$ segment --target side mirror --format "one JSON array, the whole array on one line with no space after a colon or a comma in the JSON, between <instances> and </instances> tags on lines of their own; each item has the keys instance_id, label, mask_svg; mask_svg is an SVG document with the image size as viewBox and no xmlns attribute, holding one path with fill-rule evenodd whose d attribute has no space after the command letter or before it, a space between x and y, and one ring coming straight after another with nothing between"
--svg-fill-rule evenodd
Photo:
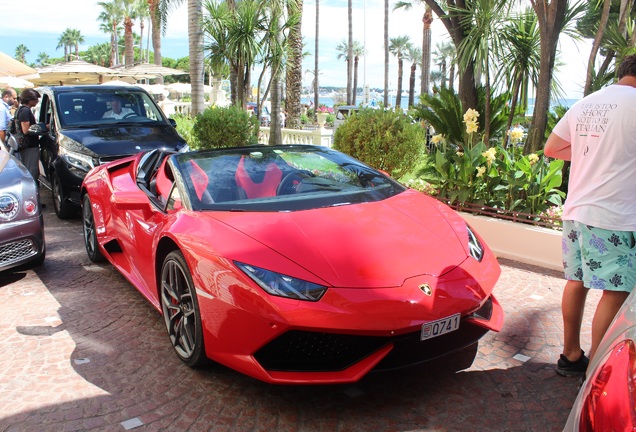
<instances>
[{"instance_id":1,"label":"side mirror","mask_svg":"<svg viewBox=\"0 0 636 432\"><path fill-rule=\"evenodd\" d=\"M177 124L175 119L171 118L168 118L169 122L172 126L172 127L176 128Z\"/></svg>"},{"instance_id":2,"label":"side mirror","mask_svg":"<svg viewBox=\"0 0 636 432\"><path fill-rule=\"evenodd\" d=\"M39 136L44 135L47 133L47 128L45 124L43 123L37 123L30 126L28 132L31 135L35 135Z\"/></svg>"}]
</instances>

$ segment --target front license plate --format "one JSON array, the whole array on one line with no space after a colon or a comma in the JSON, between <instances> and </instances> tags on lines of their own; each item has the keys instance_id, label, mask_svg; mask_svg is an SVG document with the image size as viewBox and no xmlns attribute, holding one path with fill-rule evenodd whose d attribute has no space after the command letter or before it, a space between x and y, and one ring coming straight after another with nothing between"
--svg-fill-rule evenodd
<instances>
[{"instance_id":1,"label":"front license plate","mask_svg":"<svg viewBox=\"0 0 636 432\"><path fill-rule=\"evenodd\" d=\"M457 330L459 328L461 317L459 313L454 315L434 321L422 324L421 337L419 338L423 341L429 339Z\"/></svg>"}]
</instances>

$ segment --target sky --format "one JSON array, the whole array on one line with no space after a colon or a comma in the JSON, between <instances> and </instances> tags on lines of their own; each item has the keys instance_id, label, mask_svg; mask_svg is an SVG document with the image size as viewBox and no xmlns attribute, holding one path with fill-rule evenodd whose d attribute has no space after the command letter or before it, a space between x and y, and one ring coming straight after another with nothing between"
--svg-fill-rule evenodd
<instances>
[{"instance_id":1,"label":"sky","mask_svg":"<svg viewBox=\"0 0 636 432\"><path fill-rule=\"evenodd\" d=\"M3 0L1 10L2 16L25 17L11 20L4 19L0 29L0 51L14 57L17 45L24 44L30 51L27 55L27 62L35 62L38 53L45 52L51 57L63 57L63 48L56 49L58 40L63 31L68 28L79 29L85 38L85 43L80 46L80 51L98 43L109 42L109 36L99 30L100 23L97 18L102 9L98 4L98 0L29 0L28 13L20 2ZM360 60L358 82L360 87L366 84L373 88L382 88L384 84L384 51L383 46L384 0L353 0L353 38L367 46L367 55ZM348 39L347 1L342 0L320 0L319 53L319 82L321 86L346 86L346 62L337 59L336 45ZM566 37L560 40L561 60L565 63L556 73L567 98L576 99L581 97L591 42L575 43ZM162 53L164 57L180 58L188 55L187 26L187 1L183 0L181 5L170 15L166 35L162 40ZM421 46L423 6L417 6L409 11L400 10L391 11L395 1L391 0L389 32L390 37L409 36L414 45ZM314 69L315 14L315 0L304 0L302 31L305 41L305 51L309 53L304 62L303 85L310 87L314 75L306 71ZM441 21L435 18L432 28L432 46L450 40ZM397 60L390 56L389 87L394 90L397 86ZM403 88L407 89L410 64L406 64L403 76ZM140 29L137 21L134 29L138 34ZM438 66L432 64L431 69L435 70Z\"/></svg>"}]
</instances>

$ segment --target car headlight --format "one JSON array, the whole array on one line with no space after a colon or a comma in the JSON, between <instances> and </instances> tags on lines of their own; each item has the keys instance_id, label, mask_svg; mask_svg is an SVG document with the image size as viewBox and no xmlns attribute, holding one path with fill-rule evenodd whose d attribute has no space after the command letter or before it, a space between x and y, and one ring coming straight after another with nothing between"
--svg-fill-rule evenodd
<instances>
[{"instance_id":1,"label":"car headlight","mask_svg":"<svg viewBox=\"0 0 636 432\"><path fill-rule=\"evenodd\" d=\"M234 263L264 290L271 295L307 301L318 301L326 291L326 287L306 281L239 262Z\"/></svg>"},{"instance_id":2,"label":"car headlight","mask_svg":"<svg viewBox=\"0 0 636 432\"><path fill-rule=\"evenodd\" d=\"M19 211L20 207L18 198L12 194L5 193L5 194L0 195L0 221L8 222L15 218Z\"/></svg>"},{"instance_id":3,"label":"car headlight","mask_svg":"<svg viewBox=\"0 0 636 432\"><path fill-rule=\"evenodd\" d=\"M90 171L95 165L92 157L90 156L72 151L64 147L60 146L59 149L59 154L71 167L81 171L80 175L84 175Z\"/></svg>"},{"instance_id":4,"label":"car headlight","mask_svg":"<svg viewBox=\"0 0 636 432\"><path fill-rule=\"evenodd\" d=\"M468 234L468 244L470 256L480 262L482 259L484 254L484 250L483 246L479 240L470 227L470 226L466 225Z\"/></svg>"}]
</instances>

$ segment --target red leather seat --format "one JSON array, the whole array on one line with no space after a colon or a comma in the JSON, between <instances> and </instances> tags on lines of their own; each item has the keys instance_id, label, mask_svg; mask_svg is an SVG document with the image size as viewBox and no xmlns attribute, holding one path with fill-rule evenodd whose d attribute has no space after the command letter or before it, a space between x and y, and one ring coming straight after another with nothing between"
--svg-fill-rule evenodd
<instances>
[{"instance_id":1,"label":"red leather seat","mask_svg":"<svg viewBox=\"0 0 636 432\"><path fill-rule=\"evenodd\" d=\"M283 172L275 163L255 160L243 156L239 162L235 176L236 184L245 191L248 199L266 197L276 196L277 188L282 178ZM265 168L262 164L266 164Z\"/></svg>"},{"instance_id":2,"label":"red leather seat","mask_svg":"<svg viewBox=\"0 0 636 432\"><path fill-rule=\"evenodd\" d=\"M164 202L168 199L173 183L173 177L171 172L169 176L167 172L166 173L167 168L166 163L169 157L166 157L163 161L159 168L157 172L155 185L158 197L161 198Z\"/></svg>"},{"instance_id":3,"label":"red leather seat","mask_svg":"<svg viewBox=\"0 0 636 432\"><path fill-rule=\"evenodd\" d=\"M206 173L194 160L190 160L190 176L196 193L199 200L203 200L206 192L209 181L209 179Z\"/></svg>"}]
</instances>

